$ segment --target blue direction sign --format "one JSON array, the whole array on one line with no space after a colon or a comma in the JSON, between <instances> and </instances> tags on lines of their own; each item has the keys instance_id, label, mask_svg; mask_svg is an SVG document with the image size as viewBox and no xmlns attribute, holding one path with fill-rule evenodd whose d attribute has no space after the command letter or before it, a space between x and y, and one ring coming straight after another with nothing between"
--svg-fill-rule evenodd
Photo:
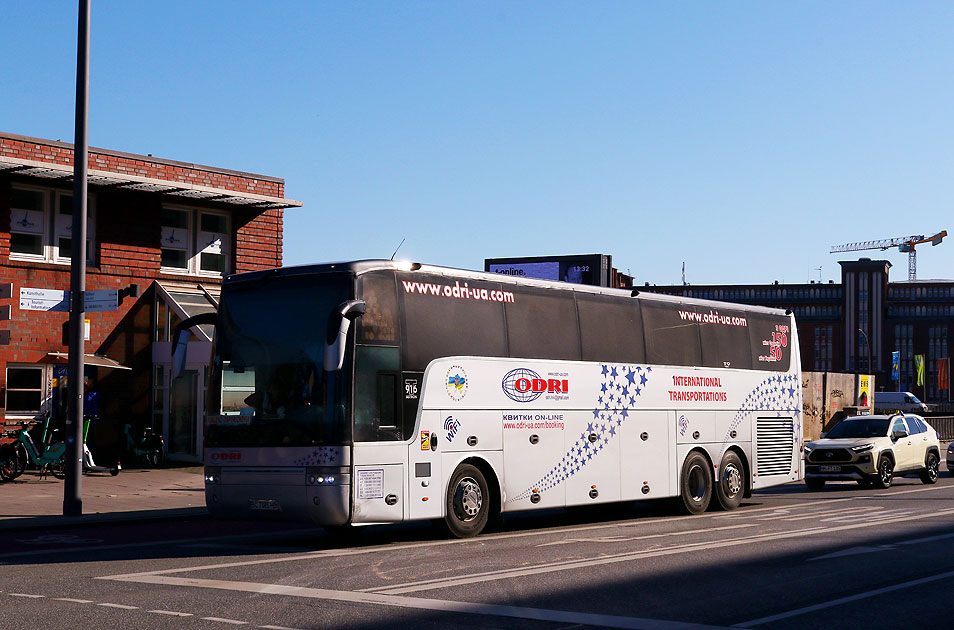
<instances>
[{"instance_id":1,"label":"blue direction sign","mask_svg":"<svg viewBox=\"0 0 954 630\"><path fill-rule=\"evenodd\" d=\"M110 290L102 290L86 291L85 294L84 306L87 313L117 310L118 303L118 290L112 289Z\"/></svg>"},{"instance_id":2,"label":"blue direction sign","mask_svg":"<svg viewBox=\"0 0 954 630\"><path fill-rule=\"evenodd\" d=\"M69 292L65 290L58 290L34 288L20 287L20 303L19 308L23 310L69 312Z\"/></svg>"}]
</instances>

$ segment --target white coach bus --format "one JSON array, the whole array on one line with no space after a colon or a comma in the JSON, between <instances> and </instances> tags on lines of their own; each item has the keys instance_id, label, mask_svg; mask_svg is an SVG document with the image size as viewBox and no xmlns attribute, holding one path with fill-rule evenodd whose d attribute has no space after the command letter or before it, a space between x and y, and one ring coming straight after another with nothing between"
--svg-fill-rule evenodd
<instances>
[{"instance_id":1,"label":"white coach bus","mask_svg":"<svg viewBox=\"0 0 954 630\"><path fill-rule=\"evenodd\" d=\"M720 509L733 510L752 490L801 479L802 410L798 345L793 315L780 310L388 261L361 261L270 270L229 276L224 282L216 325L213 366L204 438L207 508L225 518L272 518L306 520L327 527L442 518L455 536L477 536L491 519L510 511L672 497L693 515L707 510L711 499Z\"/></svg>"}]
</instances>

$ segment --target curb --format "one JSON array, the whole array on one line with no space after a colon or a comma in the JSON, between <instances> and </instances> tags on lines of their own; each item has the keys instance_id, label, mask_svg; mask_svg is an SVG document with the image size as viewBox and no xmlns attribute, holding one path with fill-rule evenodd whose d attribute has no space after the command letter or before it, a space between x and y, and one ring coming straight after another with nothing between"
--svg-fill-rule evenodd
<instances>
[{"instance_id":1,"label":"curb","mask_svg":"<svg viewBox=\"0 0 954 630\"><path fill-rule=\"evenodd\" d=\"M201 518L209 516L207 507L196 507L97 513L78 516L49 515L18 517L0 519L0 531L12 531L32 529L44 529L60 527L78 527L90 525L101 525L105 523L124 523L169 520L184 518Z\"/></svg>"}]
</instances>

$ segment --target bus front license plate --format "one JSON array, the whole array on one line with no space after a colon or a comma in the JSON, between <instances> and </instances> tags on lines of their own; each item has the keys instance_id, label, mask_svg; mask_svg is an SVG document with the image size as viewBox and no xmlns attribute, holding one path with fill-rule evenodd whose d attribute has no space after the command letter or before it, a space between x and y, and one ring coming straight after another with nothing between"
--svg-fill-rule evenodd
<instances>
[{"instance_id":1,"label":"bus front license plate","mask_svg":"<svg viewBox=\"0 0 954 630\"><path fill-rule=\"evenodd\" d=\"M249 499L248 506L250 510L257 511L281 511L281 507L279 501L274 499Z\"/></svg>"},{"instance_id":2,"label":"bus front license plate","mask_svg":"<svg viewBox=\"0 0 954 630\"><path fill-rule=\"evenodd\" d=\"M841 465L821 465L819 468L821 473L836 473L841 472Z\"/></svg>"}]
</instances>

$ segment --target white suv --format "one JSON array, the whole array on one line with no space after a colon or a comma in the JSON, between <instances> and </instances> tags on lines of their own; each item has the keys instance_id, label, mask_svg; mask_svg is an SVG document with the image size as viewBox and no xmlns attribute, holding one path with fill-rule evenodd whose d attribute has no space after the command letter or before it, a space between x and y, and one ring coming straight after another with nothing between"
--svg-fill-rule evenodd
<instances>
[{"instance_id":1,"label":"white suv","mask_svg":"<svg viewBox=\"0 0 954 630\"><path fill-rule=\"evenodd\" d=\"M925 484L937 483L940 459L940 447L937 433L922 417L911 414L896 414L891 416L873 415L849 417L839 423L820 439L805 445L805 483L810 490L822 489L827 481L853 480L864 486L874 485L880 488L890 487L894 475L918 474Z\"/></svg>"}]
</instances>

